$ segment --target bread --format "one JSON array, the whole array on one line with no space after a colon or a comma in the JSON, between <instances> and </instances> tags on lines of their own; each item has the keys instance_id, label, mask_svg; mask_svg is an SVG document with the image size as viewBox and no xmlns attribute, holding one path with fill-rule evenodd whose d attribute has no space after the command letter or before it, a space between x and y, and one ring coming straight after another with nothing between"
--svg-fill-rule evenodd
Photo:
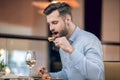
<instances>
[{"instance_id":1,"label":"bread","mask_svg":"<svg viewBox=\"0 0 120 80\"><path fill-rule=\"evenodd\" d=\"M51 42L55 40L55 37L48 37L48 41Z\"/></svg>"}]
</instances>

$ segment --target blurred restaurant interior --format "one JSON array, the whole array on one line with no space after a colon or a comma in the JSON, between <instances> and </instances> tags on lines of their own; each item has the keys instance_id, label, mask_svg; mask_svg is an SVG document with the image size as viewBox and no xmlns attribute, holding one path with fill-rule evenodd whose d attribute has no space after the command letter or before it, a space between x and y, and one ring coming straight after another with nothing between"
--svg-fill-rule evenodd
<instances>
[{"instance_id":1,"label":"blurred restaurant interior","mask_svg":"<svg viewBox=\"0 0 120 80\"><path fill-rule=\"evenodd\" d=\"M29 70L25 62L25 55L27 50L30 50L35 51L36 55L36 63L34 67L33 66L31 75L36 75L35 71L39 66L43 65L47 66L48 70L52 72L58 71L61 70L61 63L59 54L57 50L53 47L52 46L53 44L48 42L47 38L50 36L50 32L48 26L46 22L46 18L42 12L46 6L54 0L0 0L0 55L3 54L0 57L0 60L4 60L4 63L9 67L11 72L17 75L22 76L26 76L29 74ZM105 80L120 80L120 0L63 0L69 3L72 7L73 21L74 21L76 25L80 26L80 28L93 33L101 40L103 47L103 53L104 51L103 58L105 70ZM58 1L62 1L62 0L58 0Z\"/></svg>"}]
</instances>

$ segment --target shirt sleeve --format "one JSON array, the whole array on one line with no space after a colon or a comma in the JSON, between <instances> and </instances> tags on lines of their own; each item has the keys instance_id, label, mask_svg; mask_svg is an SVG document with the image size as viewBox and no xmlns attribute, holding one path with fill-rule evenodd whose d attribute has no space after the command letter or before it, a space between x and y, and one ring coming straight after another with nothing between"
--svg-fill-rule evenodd
<instances>
[{"instance_id":1,"label":"shirt sleeve","mask_svg":"<svg viewBox=\"0 0 120 80\"><path fill-rule=\"evenodd\" d=\"M86 45L84 47L82 51L80 51L79 46L80 44L77 44L78 46L75 46L75 49L71 55L70 53L70 58L73 64L72 64L76 70L78 70L86 79L93 80L104 80L104 70L102 56L103 52L102 54L102 48L101 43L97 40L95 39L91 41L88 41Z\"/></svg>"}]
</instances>

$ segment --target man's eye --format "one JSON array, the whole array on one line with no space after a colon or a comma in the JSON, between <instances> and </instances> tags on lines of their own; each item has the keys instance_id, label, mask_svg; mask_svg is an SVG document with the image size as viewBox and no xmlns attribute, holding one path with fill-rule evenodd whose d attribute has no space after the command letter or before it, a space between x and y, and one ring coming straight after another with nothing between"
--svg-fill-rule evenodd
<instances>
[{"instance_id":1,"label":"man's eye","mask_svg":"<svg viewBox=\"0 0 120 80\"><path fill-rule=\"evenodd\" d=\"M59 21L56 21L52 22L52 24L57 24L58 22Z\"/></svg>"}]
</instances>

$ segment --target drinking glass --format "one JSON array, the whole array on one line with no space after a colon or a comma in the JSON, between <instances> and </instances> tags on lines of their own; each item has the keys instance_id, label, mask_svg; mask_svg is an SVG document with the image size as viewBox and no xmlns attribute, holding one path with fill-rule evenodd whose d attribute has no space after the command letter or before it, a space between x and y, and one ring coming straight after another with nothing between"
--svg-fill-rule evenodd
<instances>
[{"instance_id":1,"label":"drinking glass","mask_svg":"<svg viewBox=\"0 0 120 80\"><path fill-rule=\"evenodd\" d=\"M29 76L29 80L31 80L31 77L30 79L31 76L30 77L32 67L34 67L34 66L36 62L36 55L34 51L30 51L30 50L26 52L26 58L25 56L26 63L28 66L30 71Z\"/></svg>"}]
</instances>

